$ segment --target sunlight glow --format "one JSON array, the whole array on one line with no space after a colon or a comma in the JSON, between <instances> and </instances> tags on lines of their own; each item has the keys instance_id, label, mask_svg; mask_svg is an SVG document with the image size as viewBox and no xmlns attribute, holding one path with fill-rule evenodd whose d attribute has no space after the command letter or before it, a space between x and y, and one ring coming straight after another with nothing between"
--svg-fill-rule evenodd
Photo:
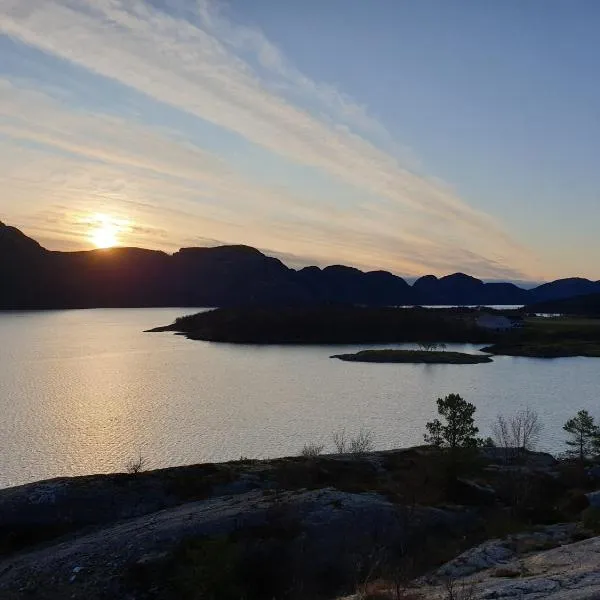
<instances>
[{"instance_id":1,"label":"sunlight glow","mask_svg":"<svg viewBox=\"0 0 600 600\"><path fill-rule=\"evenodd\" d=\"M91 230L89 234L89 239L97 249L106 249L119 245L119 234L124 231L124 222L122 222L103 214L95 214L90 220Z\"/></svg>"}]
</instances>

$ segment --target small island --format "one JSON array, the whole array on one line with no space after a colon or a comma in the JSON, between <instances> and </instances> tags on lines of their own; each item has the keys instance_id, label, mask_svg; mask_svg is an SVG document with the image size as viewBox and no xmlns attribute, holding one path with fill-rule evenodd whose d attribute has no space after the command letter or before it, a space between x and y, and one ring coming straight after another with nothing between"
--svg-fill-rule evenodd
<instances>
[{"instance_id":1,"label":"small island","mask_svg":"<svg viewBox=\"0 0 600 600\"><path fill-rule=\"evenodd\" d=\"M440 351L411 350L381 349L379 350L365 350L350 354L344 354L334 355L330 358L335 358L343 361L352 362L385 363L437 364L476 364L493 362L489 355L477 355L458 352Z\"/></svg>"}]
</instances>

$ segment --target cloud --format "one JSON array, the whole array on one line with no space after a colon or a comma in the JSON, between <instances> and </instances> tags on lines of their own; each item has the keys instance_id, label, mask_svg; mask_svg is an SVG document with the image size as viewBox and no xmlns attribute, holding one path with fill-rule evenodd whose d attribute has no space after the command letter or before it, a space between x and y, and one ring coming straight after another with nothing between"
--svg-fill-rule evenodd
<instances>
[{"instance_id":1,"label":"cloud","mask_svg":"<svg viewBox=\"0 0 600 600\"><path fill-rule=\"evenodd\" d=\"M509 265L519 264L528 277L536 267L528 249L512 240L492 218L470 207L438 181L421 176L401 165L402 149L366 110L332 86L318 83L303 75L258 31L232 22L209 1L172 3L182 10L168 13L140 0L0 0L0 32L125 86L204 121L208 121L293 164L310 167L365 196L362 202L345 211L310 200L303 192L247 181L220 159L187 142L183 136L106 115L73 113L34 92L5 81L0 92L4 116L0 132L15 139L35 141L109 166L123 179L131 175L139 192L134 197L147 193L147 180L157 186L149 196L158 208L166 196L177 191L178 202L191 214L197 214L199 201L223 234L207 236L230 239L241 232L246 240L265 234L275 249L301 255L316 255L360 265L387 265L394 270L415 273L447 265L451 271L469 261L481 275L494 276L499 272L523 274ZM289 206L289 216L281 218L274 207ZM324 106L323 111L311 111L308 105ZM206 190L193 190L194 185L206 186ZM96 175L100 167L87 165ZM339 222L331 225L327 220L335 217Z\"/></svg>"}]
</instances>

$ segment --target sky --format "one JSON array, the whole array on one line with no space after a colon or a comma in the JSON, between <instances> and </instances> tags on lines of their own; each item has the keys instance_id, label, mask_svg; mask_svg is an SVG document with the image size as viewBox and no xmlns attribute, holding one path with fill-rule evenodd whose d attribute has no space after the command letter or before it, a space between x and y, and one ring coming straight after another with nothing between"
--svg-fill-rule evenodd
<instances>
[{"instance_id":1,"label":"sky","mask_svg":"<svg viewBox=\"0 0 600 600\"><path fill-rule=\"evenodd\" d=\"M280 258L291 266L345 264L367 270L385 269L406 277L462 271L488 280L539 281L577 275L600 280L600 37L600 2L591 0L0 0L0 220L20 228L52 250L72 250L115 245L150 247L171 252L189 245L248 244Z\"/></svg>"}]
</instances>

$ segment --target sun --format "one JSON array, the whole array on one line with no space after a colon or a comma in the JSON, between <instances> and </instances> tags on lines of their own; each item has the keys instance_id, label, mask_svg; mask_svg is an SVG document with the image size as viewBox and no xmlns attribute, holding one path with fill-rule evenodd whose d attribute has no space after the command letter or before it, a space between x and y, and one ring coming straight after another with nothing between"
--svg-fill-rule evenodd
<instances>
[{"instance_id":1,"label":"sun","mask_svg":"<svg viewBox=\"0 0 600 600\"><path fill-rule=\"evenodd\" d=\"M117 237L117 231L113 228L109 226L105 226L100 228L99 228L92 232L91 239L96 248L101 249L105 249L113 247L118 244Z\"/></svg>"},{"instance_id":2,"label":"sun","mask_svg":"<svg viewBox=\"0 0 600 600\"><path fill-rule=\"evenodd\" d=\"M118 236L122 229L118 221L107 216L98 214L94 216L91 223L92 228L88 237L97 249L106 249L111 248L119 244Z\"/></svg>"}]
</instances>

